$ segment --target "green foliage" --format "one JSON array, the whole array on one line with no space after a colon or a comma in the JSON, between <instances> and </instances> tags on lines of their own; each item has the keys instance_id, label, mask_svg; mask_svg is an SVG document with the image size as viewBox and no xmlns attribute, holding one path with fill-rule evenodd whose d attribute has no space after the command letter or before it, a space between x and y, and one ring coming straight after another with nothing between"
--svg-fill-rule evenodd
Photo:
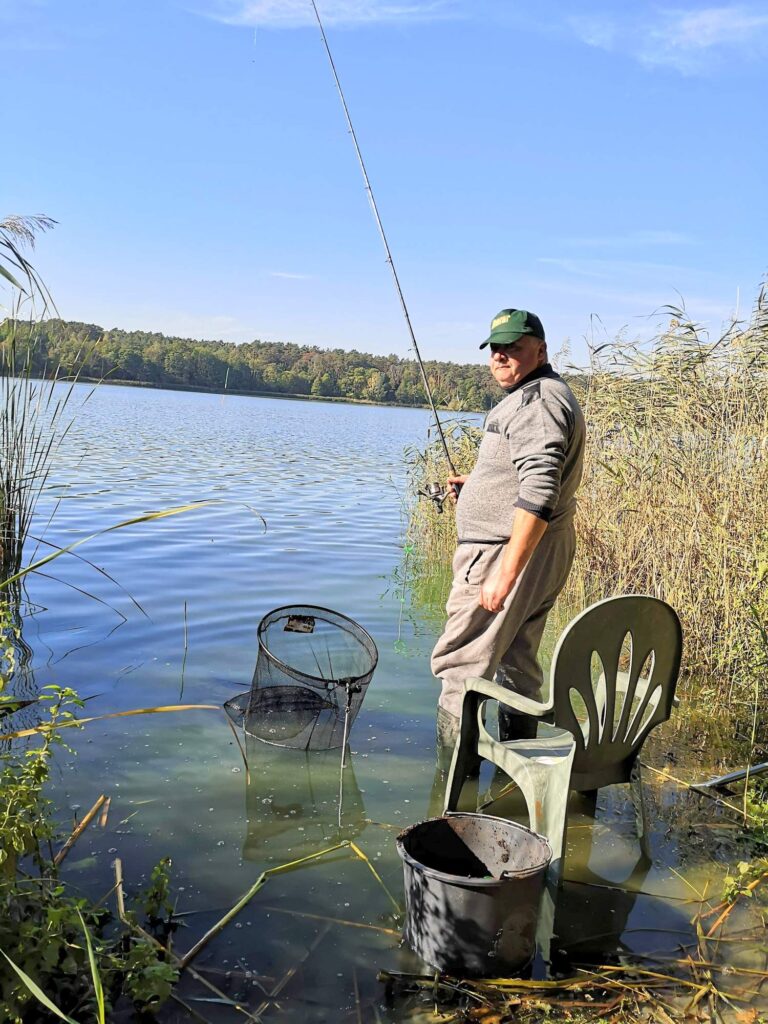
<instances>
[{"instance_id":1,"label":"green foliage","mask_svg":"<svg viewBox=\"0 0 768 1024\"><path fill-rule=\"evenodd\" d=\"M8 318L0 327L0 350L14 337L20 351L28 352L33 376L49 376L57 366L60 373L77 373L81 379L133 382L149 385L238 392L309 396L410 406L427 404L417 362L395 356L376 356L356 351L328 350L285 343L254 342L243 344L177 338L155 333L103 329L95 325L51 319L32 325ZM454 410L480 410L489 408L499 398L499 390L483 365L429 361L424 365L437 405Z\"/></svg>"},{"instance_id":2,"label":"green foliage","mask_svg":"<svg viewBox=\"0 0 768 1024\"><path fill-rule=\"evenodd\" d=\"M71 707L83 707L82 703L72 689L51 686L44 688L39 701L42 710L47 710L47 719L41 732L42 742L21 752L5 750L0 754L0 877L5 878L14 876L19 858L33 856L38 863L42 863L40 843L52 837L52 828L49 816L49 801L43 796L43 786L48 777L53 745L62 744L59 727L74 720Z\"/></svg>"},{"instance_id":3,"label":"green foliage","mask_svg":"<svg viewBox=\"0 0 768 1024\"><path fill-rule=\"evenodd\" d=\"M132 1001L135 1006L145 1012L152 1012L159 1008L170 996L173 986L178 978L178 971L174 966L159 957L156 948L145 941L133 941L124 955L116 961L121 975L123 991Z\"/></svg>"},{"instance_id":4,"label":"green foliage","mask_svg":"<svg viewBox=\"0 0 768 1024\"><path fill-rule=\"evenodd\" d=\"M761 858L750 862L744 861L738 863L732 873L729 871L724 878L722 899L727 903L733 902L740 897L752 898L755 890L754 883L768 871L768 859Z\"/></svg>"},{"instance_id":5,"label":"green foliage","mask_svg":"<svg viewBox=\"0 0 768 1024\"><path fill-rule=\"evenodd\" d=\"M88 1006L88 1018L96 1021L109 1020L109 1012L121 996L127 997L138 1010L151 1013L167 999L178 976L176 968L164 960L155 945L143 937L136 938L122 930L114 932L112 917L108 910L89 906L87 900L71 895L64 885L45 878L20 879L13 885L5 885L0 900L0 949L15 968L0 966L0 1003L4 1012L0 1020L23 1024L39 1020L36 1004L38 997L21 975L26 975L65 1015L78 1013L82 1021L81 1007Z\"/></svg>"},{"instance_id":6,"label":"green foliage","mask_svg":"<svg viewBox=\"0 0 768 1024\"><path fill-rule=\"evenodd\" d=\"M76 1012L82 1022L84 1005L91 1020L109 1020L108 1009L123 994L144 1012L153 1012L168 996L178 974L173 966L163 960L154 944L120 924L117 929L107 908L90 905L87 899L72 894L58 879L50 845L55 836L50 803L44 792L55 746L62 745L61 729L73 721L73 710L83 705L73 690L49 685L39 697L40 726L35 745L4 749L0 755L0 952L0 1021L27 1024L40 1020L38 1002L52 1002L64 1017ZM155 925L161 914L170 912L169 860L164 859L152 871L149 887L143 898L150 927ZM7 606L0 606L0 701L4 698L14 667L13 638Z\"/></svg>"},{"instance_id":7,"label":"green foliage","mask_svg":"<svg viewBox=\"0 0 768 1024\"><path fill-rule=\"evenodd\" d=\"M165 857L160 860L151 873L149 886L141 895L145 914L150 922L161 922L169 917L173 911L173 904L170 899L170 876L171 858Z\"/></svg>"}]
</instances>

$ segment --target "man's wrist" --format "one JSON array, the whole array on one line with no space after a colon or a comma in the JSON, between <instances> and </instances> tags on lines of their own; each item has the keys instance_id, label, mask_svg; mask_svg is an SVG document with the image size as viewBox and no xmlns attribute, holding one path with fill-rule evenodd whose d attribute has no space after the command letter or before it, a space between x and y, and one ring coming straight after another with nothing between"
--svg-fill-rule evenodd
<instances>
[{"instance_id":1,"label":"man's wrist","mask_svg":"<svg viewBox=\"0 0 768 1024\"><path fill-rule=\"evenodd\" d=\"M498 582L509 589L510 591L516 582L519 574L512 568L505 567L502 563L499 570Z\"/></svg>"}]
</instances>

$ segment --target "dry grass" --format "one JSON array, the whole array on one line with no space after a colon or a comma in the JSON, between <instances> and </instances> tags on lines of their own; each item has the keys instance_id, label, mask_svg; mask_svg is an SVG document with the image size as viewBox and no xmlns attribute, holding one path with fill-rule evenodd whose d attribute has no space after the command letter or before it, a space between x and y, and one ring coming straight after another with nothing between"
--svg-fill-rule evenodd
<instances>
[{"instance_id":1,"label":"dry grass","mask_svg":"<svg viewBox=\"0 0 768 1024\"><path fill-rule=\"evenodd\" d=\"M570 381L583 406L588 426L588 440L577 524L580 541L574 568L560 603L575 611L602 597L625 593L649 593L673 604L682 619L685 636L685 667L707 694L721 700L751 699L751 685L765 672L768 601L768 294L762 289L749 323L734 322L714 341L681 310L669 308L670 328L647 345L619 340L591 347L589 368L573 371ZM439 516L423 501L412 509L410 538L425 560L447 563L456 540L452 514ZM438 450L432 444L420 461L410 457L414 480L445 476ZM479 432L469 430L459 435L459 461L469 466Z\"/></svg>"}]
</instances>

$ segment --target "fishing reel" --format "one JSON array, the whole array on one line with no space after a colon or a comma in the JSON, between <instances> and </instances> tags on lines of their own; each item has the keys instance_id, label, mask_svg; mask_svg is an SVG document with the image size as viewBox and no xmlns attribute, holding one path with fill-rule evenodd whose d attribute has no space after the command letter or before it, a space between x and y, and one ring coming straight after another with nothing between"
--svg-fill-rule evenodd
<instances>
[{"instance_id":1,"label":"fishing reel","mask_svg":"<svg viewBox=\"0 0 768 1024\"><path fill-rule=\"evenodd\" d=\"M459 489L458 485L454 484L445 488L439 482L434 482L427 485L427 487L418 491L419 495L433 501L439 514L443 513L443 507L445 502L452 493L458 498Z\"/></svg>"}]
</instances>

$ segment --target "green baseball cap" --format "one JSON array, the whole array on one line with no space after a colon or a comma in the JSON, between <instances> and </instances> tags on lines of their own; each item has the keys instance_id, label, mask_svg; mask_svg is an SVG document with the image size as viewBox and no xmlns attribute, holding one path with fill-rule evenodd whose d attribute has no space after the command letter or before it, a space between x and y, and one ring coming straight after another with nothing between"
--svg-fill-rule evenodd
<instances>
[{"instance_id":1,"label":"green baseball cap","mask_svg":"<svg viewBox=\"0 0 768 1024\"><path fill-rule=\"evenodd\" d=\"M492 321L490 335L480 346L480 350L492 343L502 345L510 344L525 335L532 335L545 341L544 329L538 316L528 311L508 308L500 311Z\"/></svg>"}]
</instances>

